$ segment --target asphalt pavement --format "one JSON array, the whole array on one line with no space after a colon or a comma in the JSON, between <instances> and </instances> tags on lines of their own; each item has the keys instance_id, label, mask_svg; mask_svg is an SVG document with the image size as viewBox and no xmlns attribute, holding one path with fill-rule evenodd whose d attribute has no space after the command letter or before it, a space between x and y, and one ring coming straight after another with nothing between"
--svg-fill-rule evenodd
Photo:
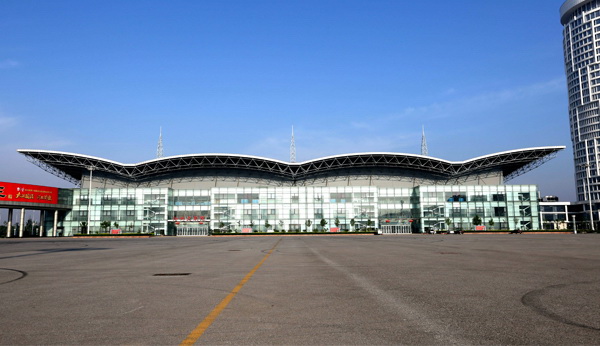
<instances>
[{"instance_id":1,"label":"asphalt pavement","mask_svg":"<svg viewBox=\"0 0 600 346\"><path fill-rule=\"evenodd\" d=\"M222 237L158 237L146 239L78 239L62 238L0 239L0 344L5 345L138 345L175 345L191 339L197 344L264 345L323 345L444 344L476 345L519 344L600 344L600 234L537 234L505 235L373 235Z\"/></svg>"}]
</instances>

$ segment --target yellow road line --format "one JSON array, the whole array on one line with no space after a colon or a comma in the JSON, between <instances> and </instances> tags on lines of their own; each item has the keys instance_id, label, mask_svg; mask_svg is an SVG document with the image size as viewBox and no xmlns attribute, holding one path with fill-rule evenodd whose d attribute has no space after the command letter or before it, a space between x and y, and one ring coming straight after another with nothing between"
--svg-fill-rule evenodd
<instances>
[{"instance_id":1,"label":"yellow road line","mask_svg":"<svg viewBox=\"0 0 600 346\"><path fill-rule=\"evenodd\" d=\"M262 265L272 253L282 239L280 238L277 242L262 259L237 285L204 319L187 337L180 345L193 345L202 335L206 330L215 320L219 315L227 306L244 285Z\"/></svg>"}]
</instances>

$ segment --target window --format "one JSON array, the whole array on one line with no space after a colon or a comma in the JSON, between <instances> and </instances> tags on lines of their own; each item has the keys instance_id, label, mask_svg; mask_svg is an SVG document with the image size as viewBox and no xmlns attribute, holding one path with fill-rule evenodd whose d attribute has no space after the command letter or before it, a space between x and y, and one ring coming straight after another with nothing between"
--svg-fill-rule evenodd
<instances>
[{"instance_id":1,"label":"window","mask_svg":"<svg viewBox=\"0 0 600 346\"><path fill-rule=\"evenodd\" d=\"M502 202L506 200L505 194L494 194L493 193L492 198L493 201Z\"/></svg>"},{"instance_id":2,"label":"window","mask_svg":"<svg viewBox=\"0 0 600 346\"><path fill-rule=\"evenodd\" d=\"M565 206L540 206L542 212L554 213L565 212Z\"/></svg>"},{"instance_id":3,"label":"window","mask_svg":"<svg viewBox=\"0 0 600 346\"><path fill-rule=\"evenodd\" d=\"M478 193L476 194L471 196L471 201L478 202L482 202L487 201L487 197L480 193Z\"/></svg>"},{"instance_id":4,"label":"window","mask_svg":"<svg viewBox=\"0 0 600 346\"><path fill-rule=\"evenodd\" d=\"M465 216L463 210L460 208L453 208L452 211L452 215L450 216L456 217L460 217Z\"/></svg>"},{"instance_id":5,"label":"window","mask_svg":"<svg viewBox=\"0 0 600 346\"><path fill-rule=\"evenodd\" d=\"M529 206L519 206L519 212L521 216L531 216L531 207Z\"/></svg>"},{"instance_id":6,"label":"window","mask_svg":"<svg viewBox=\"0 0 600 346\"><path fill-rule=\"evenodd\" d=\"M350 193L331 193L330 197L330 201L333 202L343 203L347 203L352 201L352 194Z\"/></svg>"},{"instance_id":7,"label":"window","mask_svg":"<svg viewBox=\"0 0 600 346\"><path fill-rule=\"evenodd\" d=\"M121 203L127 205L131 205L135 204L136 201L135 196L131 195L128 196L122 199Z\"/></svg>"},{"instance_id":8,"label":"window","mask_svg":"<svg viewBox=\"0 0 600 346\"><path fill-rule=\"evenodd\" d=\"M455 193L446 200L449 202L465 202L466 200L466 196L463 194L458 193L460 194Z\"/></svg>"},{"instance_id":9,"label":"window","mask_svg":"<svg viewBox=\"0 0 600 346\"><path fill-rule=\"evenodd\" d=\"M299 215L299 210L297 209L290 209L290 218L294 219L298 219Z\"/></svg>"},{"instance_id":10,"label":"window","mask_svg":"<svg viewBox=\"0 0 600 346\"><path fill-rule=\"evenodd\" d=\"M518 194L518 200L521 201L530 201L530 193L525 193L523 192Z\"/></svg>"},{"instance_id":11,"label":"window","mask_svg":"<svg viewBox=\"0 0 600 346\"><path fill-rule=\"evenodd\" d=\"M237 197L237 202L241 204L254 203L258 203L259 197L259 195L258 194L248 193L246 194L238 194Z\"/></svg>"},{"instance_id":12,"label":"window","mask_svg":"<svg viewBox=\"0 0 600 346\"><path fill-rule=\"evenodd\" d=\"M501 217L506 216L506 208L504 207L494 207L494 216L497 217Z\"/></svg>"}]
</instances>

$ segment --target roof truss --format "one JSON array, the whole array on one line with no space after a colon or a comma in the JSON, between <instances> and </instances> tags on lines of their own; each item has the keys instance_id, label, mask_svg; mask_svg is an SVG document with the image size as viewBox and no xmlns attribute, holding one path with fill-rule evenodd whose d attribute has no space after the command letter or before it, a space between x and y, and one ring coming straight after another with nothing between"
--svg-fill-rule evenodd
<instances>
[{"instance_id":1,"label":"roof truss","mask_svg":"<svg viewBox=\"0 0 600 346\"><path fill-rule=\"evenodd\" d=\"M508 151L459 162L453 162L426 156L394 153L369 153L340 155L298 163L290 163L257 157L237 155L213 154L188 155L162 158L135 164L124 164L104 159L64 152L33 150L18 150L30 161L45 170L61 178L78 185L84 175L88 174L90 170L97 171L106 178L113 180L120 180L130 183L141 183L164 176L181 173L202 175L204 171L220 170L234 172L261 173L276 180L286 180L292 183L314 179L327 175L331 176L341 171L358 170L363 168L384 169L388 172L393 171L402 172L410 171L427 179L431 177L437 179L455 180L465 176L471 176L491 171L501 172L507 181L537 167L556 156L564 147L542 147Z\"/></svg>"}]
</instances>

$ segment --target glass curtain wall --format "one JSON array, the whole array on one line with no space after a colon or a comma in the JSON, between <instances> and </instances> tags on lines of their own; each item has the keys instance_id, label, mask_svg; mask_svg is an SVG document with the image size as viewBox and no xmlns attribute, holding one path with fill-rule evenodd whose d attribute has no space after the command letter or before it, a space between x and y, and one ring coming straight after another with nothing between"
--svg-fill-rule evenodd
<instances>
[{"instance_id":1,"label":"glass curtain wall","mask_svg":"<svg viewBox=\"0 0 600 346\"><path fill-rule=\"evenodd\" d=\"M377 221L377 189L373 187L267 187L263 188L212 188L212 203L211 228L239 232L251 232L255 231L266 232L301 231L333 231L356 230L367 227L376 227Z\"/></svg>"},{"instance_id":2,"label":"glass curtain wall","mask_svg":"<svg viewBox=\"0 0 600 346\"><path fill-rule=\"evenodd\" d=\"M191 234L207 234L209 229L227 232L240 232L325 231L333 232L362 230L384 226L410 225L413 232L427 232L433 230L471 230L477 227L482 230L539 229L538 191L535 185L496 185L492 186L423 186L412 188L379 188L372 186L346 187L291 187L217 188L201 190L176 190L165 188L111 189L93 189L90 197L87 189L73 189L73 208L64 219L64 234L113 232L152 233L159 235L177 235L178 230Z\"/></svg>"},{"instance_id":3,"label":"glass curtain wall","mask_svg":"<svg viewBox=\"0 0 600 346\"><path fill-rule=\"evenodd\" d=\"M169 189L165 188L131 189L98 189L91 190L91 197L88 189L73 189L73 210L65 217L65 235L71 235L79 233L108 233L117 231L121 233L143 233L166 234L167 202L169 198ZM88 211L90 214L88 220Z\"/></svg>"},{"instance_id":4,"label":"glass curtain wall","mask_svg":"<svg viewBox=\"0 0 600 346\"><path fill-rule=\"evenodd\" d=\"M536 185L500 185L496 186L424 186L419 188L421 203L421 215L424 232L443 230L447 231L470 230L497 230L520 229L524 230L539 229L538 208L538 191Z\"/></svg>"},{"instance_id":5,"label":"glass curtain wall","mask_svg":"<svg viewBox=\"0 0 600 346\"><path fill-rule=\"evenodd\" d=\"M412 226L412 224L417 225L416 220L419 216L419 198L414 193L414 189L410 188L383 188L378 190L379 226Z\"/></svg>"},{"instance_id":6,"label":"glass curtain wall","mask_svg":"<svg viewBox=\"0 0 600 346\"><path fill-rule=\"evenodd\" d=\"M211 201L210 190L170 190L170 195L168 211L168 235L208 235L208 231L210 226L211 216Z\"/></svg>"}]
</instances>

